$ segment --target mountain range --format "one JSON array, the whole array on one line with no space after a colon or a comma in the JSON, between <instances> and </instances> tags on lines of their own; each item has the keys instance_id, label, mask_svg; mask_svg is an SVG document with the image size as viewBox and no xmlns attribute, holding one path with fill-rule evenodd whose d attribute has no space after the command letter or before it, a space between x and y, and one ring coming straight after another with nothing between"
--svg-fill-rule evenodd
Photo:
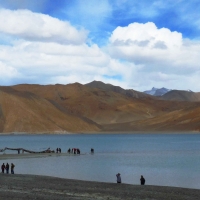
<instances>
[{"instance_id":1,"label":"mountain range","mask_svg":"<svg viewBox=\"0 0 200 200\"><path fill-rule=\"evenodd\" d=\"M39 85L23 84L12 86L0 86L0 133L7 133L23 132L34 133L64 133L73 132L77 133L118 132L156 132L162 132L164 131L177 132L181 131L200 132L200 93L189 92L187 91L172 90L161 96L154 96L133 90L126 90L120 87L98 81L94 81L84 85L77 83L65 85L58 84L54 85Z\"/></svg>"},{"instance_id":2,"label":"mountain range","mask_svg":"<svg viewBox=\"0 0 200 200\"><path fill-rule=\"evenodd\" d=\"M161 96L165 94L170 91L171 91L171 89L163 88L165 87L161 88L156 88L154 87L150 90L144 91L144 93L155 96Z\"/></svg>"}]
</instances>

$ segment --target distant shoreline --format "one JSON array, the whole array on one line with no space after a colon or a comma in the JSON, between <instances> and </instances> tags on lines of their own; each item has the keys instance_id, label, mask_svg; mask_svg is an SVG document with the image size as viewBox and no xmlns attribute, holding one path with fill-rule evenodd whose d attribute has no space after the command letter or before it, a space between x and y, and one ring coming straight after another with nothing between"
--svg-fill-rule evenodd
<instances>
[{"instance_id":1,"label":"distant shoreline","mask_svg":"<svg viewBox=\"0 0 200 200\"><path fill-rule=\"evenodd\" d=\"M16 132L0 133L0 136L7 135L68 135L85 134L103 134L101 135L108 134L200 134L200 131L101 131L97 132L93 131L95 132Z\"/></svg>"},{"instance_id":2,"label":"distant shoreline","mask_svg":"<svg viewBox=\"0 0 200 200\"><path fill-rule=\"evenodd\" d=\"M200 200L200 190L196 189L191 189L174 187L160 186L145 185L145 186L138 185L110 183L88 181L65 179L53 177L33 175L5 174L0 174L1 187L0 190L0 199L25 200L29 199L52 200L56 199L59 200L71 199L78 200L84 199L91 200L108 199L112 200L117 199L133 199L138 200L142 199L155 200L187 200L185 199Z\"/></svg>"},{"instance_id":3,"label":"distant shoreline","mask_svg":"<svg viewBox=\"0 0 200 200\"><path fill-rule=\"evenodd\" d=\"M66 153L24 153L16 154L18 153L14 154L8 154L4 153L6 154L0 154L0 160L15 159L20 159L35 158L53 157L68 156L80 156L76 154L75 155L71 153L72 154ZM85 154L80 154L83 155Z\"/></svg>"}]
</instances>

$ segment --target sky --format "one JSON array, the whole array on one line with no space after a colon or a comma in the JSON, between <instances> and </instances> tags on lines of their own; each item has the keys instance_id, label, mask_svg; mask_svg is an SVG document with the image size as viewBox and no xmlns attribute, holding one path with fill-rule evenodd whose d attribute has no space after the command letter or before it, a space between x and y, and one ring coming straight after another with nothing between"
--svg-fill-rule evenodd
<instances>
[{"instance_id":1,"label":"sky","mask_svg":"<svg viewBox=\"0 0 200 200\"><path fill-rule=\"evenodd\" d=\"M126 89L133 89L139 91L149 90L153 87L159 88L164 87L170 89L187 90L189 89L195 92L200 92L200 6L199 0L139 0L39 0L35 1L31 0L0 0L0 85L33 84L39 84L43 85L52 84L68 84L77 82L84 84L91 82L95 80L120 86Z\"/></svg>"}]
</instances>

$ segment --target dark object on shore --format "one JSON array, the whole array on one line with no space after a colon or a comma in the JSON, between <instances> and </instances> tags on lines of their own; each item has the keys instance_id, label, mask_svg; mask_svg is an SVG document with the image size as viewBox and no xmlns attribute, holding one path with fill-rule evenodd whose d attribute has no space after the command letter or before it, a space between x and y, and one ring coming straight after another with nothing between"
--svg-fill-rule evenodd
<instances>
[{"instance_id":1,"label":"dark object on shore","mask_svg":"<svg viewBox=\"0 0 200 200\"><path fill-rule=\"evenodd\" d=\"M141 174L140 183L141 181L141 185L145 185L145 180L143 176Z\"/></svg>"},{"instance_id":2,"label":"dark object on shore","mask_svg":"<svg viewBox=\"0 0 200 200\"><path fill-rule=\"evenodd\" d=\"M118 174L116 174L117 179L117 183L121 183L121 177L119 172Z\"/></svg>"},{"instance_id":3,"label":"dark object on shore","mask_svg":"<svg viewBox=\"0 0 200 200\"><path fill-rule=\"evenodd\" d=\"M91 153L94 153L94 149L92 147L91 149Z\"/></svg>"},{"instance_id":4,"label":"dark object on shore","mask_svg":"<svg viewBox=\"0 0 200 200\"><path fill-rule=\"evenodd\" d=\"M28 153L55 153L55 151L50 149L49 147L48 149L41 151L33 151L22 148L9 148L5 147L4 149L0 149L0 152L5 152L7 150L13 150L18 152L19 155L21 150L23 154L25 152Z\"/></svg>"},{"instance_id":5,"label":"dark object on shore","mask_svg":"<svg viewBox=\"0 0 200 200\"><path fill-rule=\"evenodd\" d=\"M68 152L69 153L71 153L71 149L69 147Z\"/></svg>"}]
</instances>

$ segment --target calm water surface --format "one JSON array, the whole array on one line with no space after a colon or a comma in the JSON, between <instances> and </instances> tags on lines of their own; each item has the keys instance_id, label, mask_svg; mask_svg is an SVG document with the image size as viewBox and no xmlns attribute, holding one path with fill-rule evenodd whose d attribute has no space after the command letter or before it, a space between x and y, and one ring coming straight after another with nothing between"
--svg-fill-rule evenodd
<instances>
[{"instance_id":1,"label":"calm water surface","mask_svg":"<svg viewBox=\"0 0 200 200\"><path fill-rule=\"evenodd\" d=\"M1 160L2 163L12 162L16 165L15 172L19 174L30 174L45 175L66 178L85 180L108 182L116 182L116 173L120 172L122 177L122 183L139 184L139 180L141 175L145 177L147 185L155 185L172 186L192 188L200 188L200 135L196 134L130 134L88 135L78 134L76 135L18 135L0 136L0 149L6 147L16 148L20 147L32 150L43 150L49 147L52 149L61 148L63 152L67 152L68 148L80 148L82 156L64 156L40 158L36 158ZM90 152L90 148L94 148L95 152L92 156Z\"/></svg>"}]
</instances>

